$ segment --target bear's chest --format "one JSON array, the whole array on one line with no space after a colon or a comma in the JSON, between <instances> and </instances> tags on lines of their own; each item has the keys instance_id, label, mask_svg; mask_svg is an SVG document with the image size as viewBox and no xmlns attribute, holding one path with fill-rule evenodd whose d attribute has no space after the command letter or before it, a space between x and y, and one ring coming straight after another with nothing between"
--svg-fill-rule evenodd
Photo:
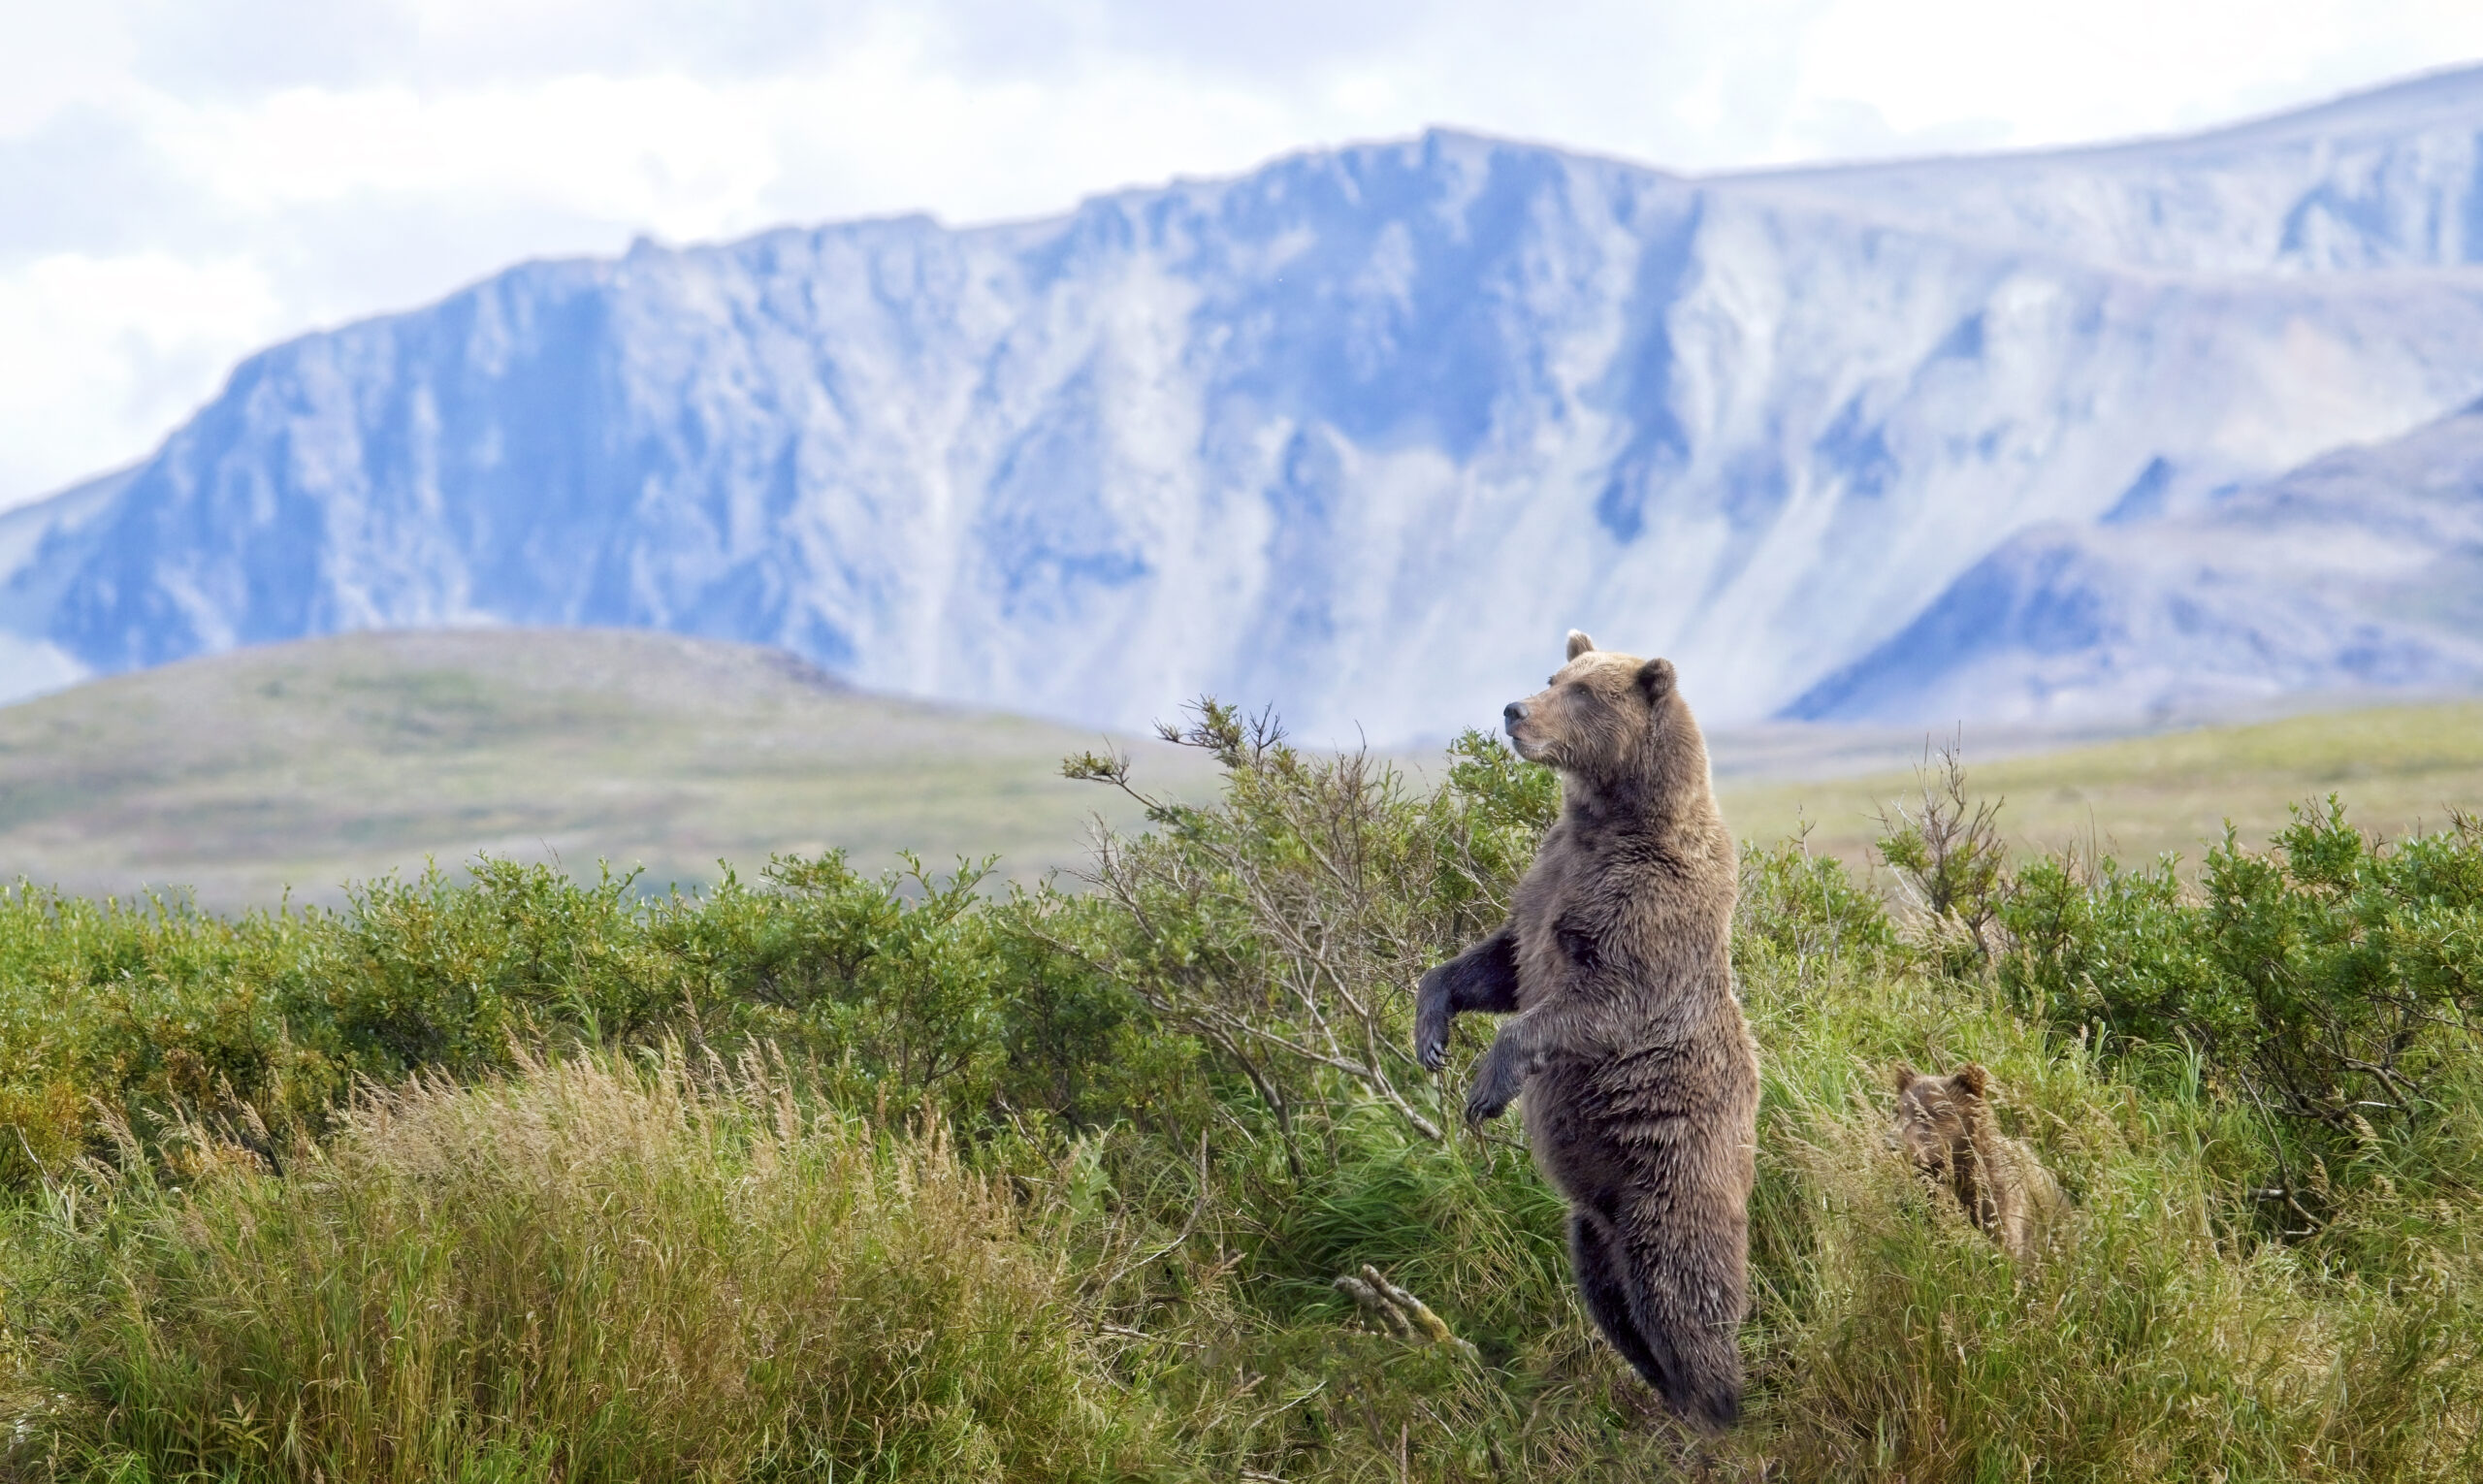
<instances>
[{"instance_id":1,"label":"bear's chest","mask_svg":"<svg viewBox=\"0 0 2483 1484\"><path fill-rule=\"evenodd\" d=\"M1520 1007L1567 992L1584 981L1597 980L1627 969L1628 952L1627 881L1590 859L1564 858L1540 863L1546 867L1526 879L1512 904L1512 922L1517 940Z\"/></svg>"}]
</instances>

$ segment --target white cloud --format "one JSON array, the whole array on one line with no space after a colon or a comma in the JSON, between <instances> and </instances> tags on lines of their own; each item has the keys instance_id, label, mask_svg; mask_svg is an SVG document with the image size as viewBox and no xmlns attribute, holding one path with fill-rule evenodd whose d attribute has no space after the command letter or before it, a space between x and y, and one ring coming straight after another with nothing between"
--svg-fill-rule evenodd
<instances>
[{"instance_id":1,"label":"white cloud","mask_svg":"<svg viewBox=\"0 0 2483 1484\"><path fill-rule=\"evenodd\" d=\"M1996 4L1989 0L1838 0L1807 36L1798 90L1808 99L1846 99L1871 104L1901 133L1928 131L1968 118L2004 121L2010 145L2038 145L2170 131L2308 101L2354 87L2483 55L2483 9L2467 0L2079 0L2073 4Z\"/></svg>"},{"instance_id":2,"label":"white cloud","mask_svg":"<svg viewBox=\"0 0 2483 1484\"><path fill-rule=\"evenodd\" d=\"M726 226L779 175L762 99L676 78L566 77L533 86L427 98L398 83L350 92L297 87L242 107L194 111L167 133L166 148L185 175L241 213L275 216L290 208L372 195L528 199L562 213L602 221L642 221L661 230L699 232Z\"/></svg>"},{"instance_id":3,"label":"white cloud","mask_svg":"<svg viewBox=\"0 0 2483 1484\"><path fill-rule=\"evenodd\" d=\"M232 361L277 336L422 301L523 257L617 250L641 230L674 241L732 236L777 222L928 210L955 222L1044 213L1118 185L1238 171L1285 150L1447 124L1697 170L1921 150L2060 143L2193 126L2483 54L2483 7L2436 0L1755 0L1707 8L1631 0L1272 0L1248 7L1145 0L0 0L0 506L137 456L213 389Z\"/></svg>"},{"instance_id":4,"label":"white cloud","mask_svg":"<svg viewBox=\"0 0 2483 1484\"><path fill-rule=\"evenodd\" d=\"M36 259L0 280L0 487L33 494L137 456L147 429L159 436L186 414L223 375L236 356L278 333L285 325L280 300L257 265L244 259L190 263L166 251L113 257L65 254ZM71 465L62 451L89 458Z\"/></svg>"}]
</instances>

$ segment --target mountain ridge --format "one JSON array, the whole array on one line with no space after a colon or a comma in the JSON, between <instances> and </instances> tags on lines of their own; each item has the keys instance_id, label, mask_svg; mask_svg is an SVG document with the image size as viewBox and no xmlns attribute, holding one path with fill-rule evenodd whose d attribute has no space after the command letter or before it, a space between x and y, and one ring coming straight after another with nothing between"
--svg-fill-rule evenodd
<instances>
[{"instance_id":1,"label":"mountain ridge","mask_svg":"<svg viewBox=\"0 0 2483 1484\"><path fill-rule=\"evenodd\" d=\"M2321 176L2291 135L2247 159L2037 188L2070 157L1856 166L1805 177L1695 177L1452 132L1285 157L1243 177L1105 193L1057 217L951 229L920 215L772 230L734 242L522 264L428 306L300 338L244 360L217 399L76 522L58 497L14 530L53 521L0 587L0 691L314 633L379 628L612 623L787 646L859 685L1129 728L1206 690L1275 704L1307 735L1434 736L1489 714L1563 628L1676 656L1723 722L1793 711L1901 633L1985 557L2045 521L2090 527L2134 501L2177 513L2350 444L2387 441L2483 395L2483 271L2470 267L2483 71L2416 81L2420 117ZM2113 167L2193 155L2319 110L2178 141L2118 146ZM1925 205L1923 178L1954 167L2000 182ZM2190 204L2133 243L2148 201Z\"/></svg>"}]
</instances>

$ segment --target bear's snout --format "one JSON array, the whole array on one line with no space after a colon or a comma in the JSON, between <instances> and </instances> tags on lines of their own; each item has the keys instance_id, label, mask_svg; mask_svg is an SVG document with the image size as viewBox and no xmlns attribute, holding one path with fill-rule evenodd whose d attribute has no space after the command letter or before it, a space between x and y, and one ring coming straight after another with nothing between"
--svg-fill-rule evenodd
<instances>
[{"instance_id":1,"label":"bear's snout","mask_svg":"<svg viewBox=\"0 0 2483 1484\"><path fill-rule=\"evenodd\" d=\"M1512 701L1503 708L1504 726L1513 731L1516 726L1526 720L1530 710L1524 701Z\"/></svg>"}]
</instances>

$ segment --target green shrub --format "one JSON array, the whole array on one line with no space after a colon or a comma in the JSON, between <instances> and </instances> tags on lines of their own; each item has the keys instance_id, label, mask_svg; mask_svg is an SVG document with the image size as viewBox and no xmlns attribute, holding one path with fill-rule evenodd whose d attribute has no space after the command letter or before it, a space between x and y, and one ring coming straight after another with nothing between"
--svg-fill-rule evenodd
<instances>
[{"instance_id":1,"label":"green shrub","mask_svg":"<svg viewBox=\"0 0 2483 1484\"><path fill-rule=\"evenodd\" d=\"M1164 727L1165 739L1211 752L1224 770L1223 800L1212 808L1168 807L1136 790L1125 758L1091 755L1069 760L1066 773L1131 790L1160 826L1145 837L1101 841L1089 882L1103 910L1056 914L1046 941L1139 998L1161 1022L1198 1040L1274 1113L1278 1137L1299 1166L1300 1118L1333 1119L1338 1098L1374 1097L1429 1141L1444 1137L1440 1096L1410 1055L1411 989L1419 975L1499 924L1510 889L1557 810L1557 782L1494 740L1469 731L1451 748L1446 779L1427 790L1366 753L1316 755L1292 747L1270 717L1249 718L1209 699L1186 728Z\"/></svg>"},{"instance_id":2,"label":"green shrub","mask_svg":"<svg viewBox=\"0 0 2483 1484\"><path fill-rule=\"evenodd\" d=\"M1735 947L1739 960L1747 965L1757 955L1800 966L1817 959L1832 963L1843 956L1896 955L1901 946L1883 898L1854 880L1841 859L1811 855L1799 839L1769 846L1744 845L1735 924Z\"/></svg>"},{"instance_id":3,"label":"green shrub","mask_svg":"<svg viewBox=\"0 0 2483 1484\"><path fill-rule=\"evenodd\" d=\"M23 1191L95 1148L97 1108L113 1110L140 1128L154 1128L182 1109L218 1113L248 1105L263 1109L270 1123L317 1114L341 1092L348 1070L287 1034L281 1000L308 947L301 918L259 913L232 922L200 914L183 900L88 901L21 883L0 890L0 1186Z\"/></svg>"},{"instance_id":4,"label":"green shrub","mask_svg":"<svg viewBox=\"0 0 2483 1484\"><path fill-rule=\"evenodd\" d=\"M2041 862L2019 873L1999 913L2016 947L2000 965L1999 981L2027 1011L2068 1034L2096 1034L2130 1076L2158 1082L2182 1073L2183 1059L2162 1051L2187 1048L2214 1090L2258 1113L2268 1126L2275 1191L2300 1215L2321 1217L2334 1204L2332 1183L2353 1172L2385 1173L2384 1149L2425 1146L2475 1175L2474 1155L2441 1145L2443 1127L2471 1126L2477 1027L2483 1027L2483 831L2472 823L2383 847L2351 828L2333 798L2327 811L2302 811L2267 853L2252 853L2231 839L2207 855L2200 888L2189 890L2168 858L2147 871L2125 871L2108 858L2087 871L2067 858Z\"/></svg>"},{"instance_id":5,"label":"green shrub","mask_svg":"<svg viewBox=\"0 0 2483 1484\"><path fill-rule=\"evenodd\" d=\"M1030 1113L1086 1125L1159 1101L1184 1081L1192 1051L1151 1034L1132 994L1051 946L1038 925L1076 919L1080 905L1056 895L996 903L980 893L984 868L861 875L833 855L774 860L754 886L732 874L704 895L638 896L627 875L579 884L544 866L478 859L465 883L435 869L357 887L344 909L212 918L179 901L90 902L21 885L0 895L0 1182L26 1190L85 1154L112 1154L98 1117L114 1116L151 1148L164 1129L196 1118L232 1137L313 1135L359 1078L392 1081L418 1070L470 1077L507 1069L519 1046L645 1046L676 1033L702 1037L726 1049L765 1041L822 1063L853 1105L911 1109L926 1101L967 1122Z\"/></svg>"},{"instance_id":6,"label":"green shrub","mask_svg":"<svg viewBox=\"0 0 2483 1484\"><path fill-rule=\"evenodd\" d=\"M1950 976L1969 976L1981 970L1991 957L1991 927L2007 887L2007 851L1998 824L2003 800L1978 798L1969 791L1960 742L1954 740L1934 750L1928 747L1918 769L1914 800L1893 802L1879 813L1884 834L1876 844L1909 917L1917 943Z\"/></svg>"}]
</instances>

